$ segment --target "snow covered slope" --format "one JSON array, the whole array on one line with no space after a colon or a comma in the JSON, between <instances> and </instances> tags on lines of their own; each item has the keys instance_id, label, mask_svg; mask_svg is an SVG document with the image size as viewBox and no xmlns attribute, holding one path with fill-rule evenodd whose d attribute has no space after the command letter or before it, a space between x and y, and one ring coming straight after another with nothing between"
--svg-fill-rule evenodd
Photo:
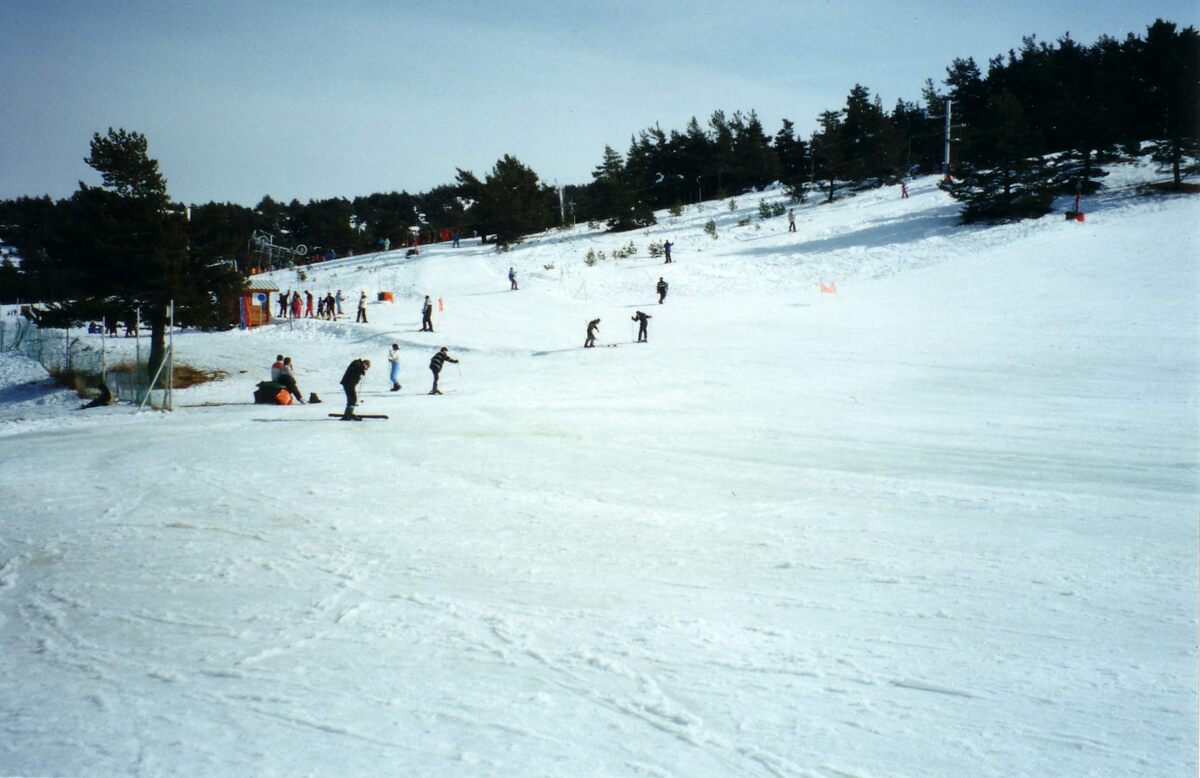
<instances>
[{"instance_id":1,"label":"snow covered slope","mask_svg":"<svg viewBox=\"0 0 1200 778\"><path fill-rule=\"evenodd\" d=\"M836 202L797 207L797 234L781 218L760 222L757 196L705 206L640 233L552 232L501 255L478 245L352 258L277 276L286 289L392 291L397 302L370 304L368 323L303 321L246 332L176 334L179 359L232 377L176 393L176 413L133 415L126 407L65 414L79 400L31 381L28 364L0 354L0 679L0 774L869 776L1180 775L1196 773L1197 420L1200 379L1200 210L1194 198L1136 197L1137 168L1120 168L1115 192L1092 200L1083 225L1056 217L992 228L956 226L956 207L929 179ZM320 406L245 405L278 352L294 357L301 389L326 399ZM352 357L371 358L361 411L389 413L390 421L348 424L325 418L342 407L338 379ZM444 397L428 397L428 358L443 344L462 362L443 371ZM395 341L405 352L401 393L387 393L386 350ZM424 294L444 302L432 335L417 331ZM611 253L633 241L637 255L585 265L588 249ZM649 344L632 344L635 310L650 312ZM674 240L674 264L648 257L650 241ZM581 349L587 320L600 317L600 349ZM653 293L660 275L672 285L663 306ZM522 289L508 291L510 265Z\"/></svg>"}]
</instances>

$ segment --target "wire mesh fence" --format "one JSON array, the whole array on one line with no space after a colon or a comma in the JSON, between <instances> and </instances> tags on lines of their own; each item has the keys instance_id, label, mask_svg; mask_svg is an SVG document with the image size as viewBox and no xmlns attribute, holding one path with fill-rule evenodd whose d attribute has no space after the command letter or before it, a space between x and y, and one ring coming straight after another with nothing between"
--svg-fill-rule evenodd
<instances>
[{"instance_id":1,"label":"wire mesh fence","mask_svg":"<svg viewBox=\"0 0 1200 778\"><path fill-rule=\"evenodd\" d=\"M51 376L85 396L96 396L106 385L114 402L128 402L142 407L149 406L159 409L170 409L169 371L165 366L157 376L151 374L149 339L135 328L127 337L112 336L100 325L83 328L42 328L15 307L0 311L0 352L17 352L41 364ZM169 344L163 365L173 362Z\"/></svg>"}]
</instances>

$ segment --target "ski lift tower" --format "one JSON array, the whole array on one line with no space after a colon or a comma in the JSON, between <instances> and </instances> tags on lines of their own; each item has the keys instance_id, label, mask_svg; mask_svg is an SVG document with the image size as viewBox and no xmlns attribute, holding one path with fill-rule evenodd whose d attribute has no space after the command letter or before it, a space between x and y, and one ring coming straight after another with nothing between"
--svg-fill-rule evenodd
<instances>
[{"instance_id":1,"label":"ski lift tower","mask_svg":"<svg viewBox=\"0 0 1200 778\"><path fill-rule=\"evenodd\" d=\"M256 229L249 240L247 248L247 270L249 274L254 274L273 270L291 263L295 264L298 260L306 255L308 250L304 244L300 244L294 247L288 247L277 244L274 235L261 230Z\"/></svg>"}]
</instances>

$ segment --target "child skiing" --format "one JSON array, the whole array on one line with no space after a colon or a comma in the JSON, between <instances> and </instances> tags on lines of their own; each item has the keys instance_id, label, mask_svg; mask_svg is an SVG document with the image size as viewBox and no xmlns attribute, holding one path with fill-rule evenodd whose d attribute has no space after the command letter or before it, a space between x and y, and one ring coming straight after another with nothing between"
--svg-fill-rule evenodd
<instances>
[{"instance_id":1,"label":"child skiing","mask_svg":"<svg viewBox=\"0 0 1200 778\"><path fill-rule=\"evenodd\" d=\"M600 322L599 318L589 321L587 328L587 334L584 346L586 348L592 348L595 344L596 333Z\"/></svg>"},{"instance_id":2,"label":"child skiing","mask_svg":"<svg viewBox=\"0 0 1200 778\"><path fill-rule=\"evenodd\" d=\"M656 286L656 290L659 296L659 304L662 304L667 294L668 288L668 284L661 276Z\"/></svg>"},{"instance_id":3,"label":"child skiing","mask_svg":"<svg viewBox=\"0 0 1200 778\"><path fill-rule=\"evenodd\" d=\"M508 277L510 281L510 290L518 290L518 286L514 270L511 266L508 272Z\"/></svg>"}]
</instances>

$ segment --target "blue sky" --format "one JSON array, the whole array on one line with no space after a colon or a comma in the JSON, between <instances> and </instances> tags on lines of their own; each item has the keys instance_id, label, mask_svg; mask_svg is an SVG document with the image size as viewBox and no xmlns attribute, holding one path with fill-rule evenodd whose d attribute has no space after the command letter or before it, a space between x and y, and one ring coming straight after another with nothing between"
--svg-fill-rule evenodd
<instances>
[{"instance_id":1,"label":"blue sky","mask_svg":"<svg viewBox=\"0 0 1200 778\"><path fill-rule=\"evenodd\" d=\"M99 178L83 162L92 133L114 126L145 133L174 198L183 202L231 201L253 206L262 196L303 200L398 190L416 192L453 181L456 167L484 174L503 154L514 154L550 183L586 183L607 144L624 153L634 132L653 125L682 130L693 115L703 124L715 109L757 111L769 134L787 117L806 135L822 110L839 108L853 84L862 82L890 108L898 98L918 100L926 77L939 82L954 57L973 56L979 63L1019 45L1026 34L1051 42L1069 32L1078 42L1143 33L1156 17L1200 27L1200 2L1188 0L969 3L785 0L479 2L460 0L369 2L86 2L2 0L0 12L0 198L31 195L69 196L80 180L96 184Z\"/></svg>"}]
</instances>

